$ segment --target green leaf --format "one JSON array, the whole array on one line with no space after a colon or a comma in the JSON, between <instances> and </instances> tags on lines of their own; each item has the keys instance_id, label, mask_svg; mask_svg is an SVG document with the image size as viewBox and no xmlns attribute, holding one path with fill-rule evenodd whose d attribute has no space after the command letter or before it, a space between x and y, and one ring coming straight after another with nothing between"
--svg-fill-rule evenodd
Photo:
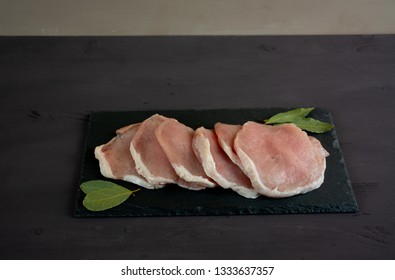
<instances>
[{"instance_id":1,"label":"green leaf","mask_svg":"<svg viewBox=\"0 0 395 280\"><path fill-rule=\"evenodd\" d=\"M80 186L81 190L86 194L100 189L109 188L116 186L119 186L116 184L108 181L100 180L92 180L82 183Z\"/></svg>"},{"instance_id":2,"label":"green leaf","mask_svg":"<svg viewBox=\"0 0 395 280\"><path fill-rule=\"evenodd\" d=\"M304 118L296 120L293 123L301 129L304 130L311 132L317 133L321 133L326 132L330 130L334 127L332 124L324 122L311 118Z\"/></svg>"},{"instance_id":3,"label":"green leaf","mask_svg":"<svg viewBox=\"0 0 395 280\"><path fill-rule=\"evenodd\" d=\"M132 191L128 189L111 182L107 181L99 180L91 180L81 184L80 187L85 194L87 194L83 201L83 205L89 210L94 211L100 211L112 208L122 203L127 200L130 195L140 190L139 188Z\"/></svg>"},{"instance_id":4,"label":"green leaf","mask_svg":"<svg viewBox=\"0 0 395 280\"><path fill-rule=\"evenodd\" d=\"M293 122L306 116L312 111L315 109L314 107L312 108L300 108L281 113L277 114L266 120L265 119L265 124L288 123Z\"/></svg>"}]
</instances>

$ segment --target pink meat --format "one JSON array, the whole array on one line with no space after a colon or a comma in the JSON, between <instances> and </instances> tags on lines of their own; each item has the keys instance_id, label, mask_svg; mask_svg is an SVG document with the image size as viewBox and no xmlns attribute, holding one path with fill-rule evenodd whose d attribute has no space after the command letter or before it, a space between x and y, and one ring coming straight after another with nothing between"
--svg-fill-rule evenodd
<instances>
[{"instance_id":1,"label":"pink meat","mask_svg":"<svg viewBox=\"0 0 395 280\"><path fill-rule=\"evenodd\" d=\"M216 123L214 127L215 132L218 138L218 142L221 147L223 150L232 161L240 167L242 167L240 160L233 146L234 140L237 134L242 127L242 125L235 125L220 123Z\"/></svg>"},{"instance_id":2,"label":"pink meat","mask_svg":"<svg viewBox=\"0 0 395 280\"><path fill-rule=\"evenodd\" d=\"M325 158L328 154L322 147L319 141L314 138L306 136L308 135L293 124L286 124L275 126L264 125L253 122L246 122L238 133L234 141L234 147L244 167L244 171L251 181L254 188L261 194L271 197L286 197L310 191L319 187L323 183L326 164Z\"/></svg>"},{"instance_id":3,"label":"pink meat","mask_svg":"<svg viewBox=\"0 0 395 280\"><path fill-rule=\"evenodd\" d=\"M187 182L195 184L191 189L195 189L196 185L200 186L199 190L206 187L213 187L217 184L207 176L195 155L192 148L192 141L194 133L193 129L184 125L173 119L168 119L159 125L155 132L156 138L170 162L178 176Z\"/></svg>"},{"instance_id":4,"label":"pink meat","mask_svg":"<svg viewBox=\"0 0 395 280\"><path fill-rule=\"evenodd\" d=\"M213 130L211 130L201 127L196 130L193 139L193 149L197 157L201 163L206 174L219 184L222 188L229 188L241 195L248 198L254 198L258 197L258 193L252 186L250 181L237 165L236 166L221 148L218 143L217 137Z\"/></svg>"},{"instance_id":5,"label":"pink meat","mask_svg":"<svg viewBox=\"0 0 395 280\"><path fill-rule=\"evenodd\" d=\"M135 163L129 151L130 143L137 131L140 124L133 124L128 126L121 128L116 131L116 137L115 137L107 143L99 146L95 148L95 156L99 161L100 170L103 176L108 178L124 180L141 186L147 188L151 189L156 187L145 180L136 170Z\"/></svg>"},{"instance_id":6,"label":"pink meat","mask_svg":"<svg viewBox=\"0 0 395 280\"><path fill-rule=\"evenodd\" d=\"M234 147L234 141L238 132L242 129L242 125L236 125L220 123L216 123L214 127L216 135L217 135L219 144L224 151L232 161L235 164L245 173L244 167L240 160L239 156L238 156Z\"/></svg>"},{"instance_id":7,"label":"pink meat","mask_svg":"<svg viewBox=\"0 0 395 280\"><path fill-rule=\"evenodd\" d=\"M156 114L141 123L139 128L132 140L130 144L130 152L136 164L136 171L142 176L151 184L163 186L168 183L177 183L179 179L162 148L157 140L155 136L155 131L159 125L166 121L169 118Z\"/></svg>"}]
</instances>

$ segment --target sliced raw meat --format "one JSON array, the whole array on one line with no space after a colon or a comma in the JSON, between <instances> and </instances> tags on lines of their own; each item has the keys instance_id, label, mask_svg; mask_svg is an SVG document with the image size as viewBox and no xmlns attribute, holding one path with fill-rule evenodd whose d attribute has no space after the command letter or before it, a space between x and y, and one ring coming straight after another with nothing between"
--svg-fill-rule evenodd
<instances>
[{"instance_id":1,"label":"sliced raw meat","mask_svg":"<svg viewBox=\"0 0 395 280\"><path fill-rule=\"evenodd\" d=\"M155 136L155 130L160 124L167 120L167 118L161 115L155 114L141 123L140 127L133 138L130 144L130 152L135 162L137 172L147 180L150 184L163 186L168 183L177 183L179 179L162 148L159 144Z\"/></svg>"},{"instance_id":2,"label":"sliced raw meat","mask_svg":"<svg viewBox=\"0 0 395 280\"><path fill-rule=\"evenodd\" d=\"M214 127L215 132L218 138L218 142L221 147L231 160L240 167L242 167L240 160L234 149L233 145L236 135L242 127L242 125L235 125L220 123L216 123Z\"/></svg>"},{"instance_id":3,"label":"sliced raw meat","mask_svg":"<svg viewBox=\"0 0 395 280\"><path fill-rule=\"evenodd\" d=\"M201 127L196 130L193 139L193 148L197 157L201 163L206 174L219 184L223 188L229 188L241 195L247 198L255 198L259 196L258 192L253 188L250 181L237 165L234 164L221 148L218 143L217 137L213 130L211 130Z\"/></svg>"},{"instance_id":4,"label":"sliced raw meat","mask_svg":"<svg viewBox=\"0 0 395 280\"><path fill-rule=\"evenodd\" d=\"M328 154L322 147L319 141L314 138L306 136L308 135L293 124L286 124L275 126L264 125L253 122L246 122L238 133L234 141L234 147L244 167L244 171L250 179L255 189L262 194L271 197L286 197L307 192L320 187L324 179L324 174L326 166L326 162L325 158Z\"/></svg>"},{"instance_id":5,"label":"sliced raw meat","mask_svg":"<svg viewBox=\"0 0 395 280\"><path fill-rule=\"evenodd\" d=\"M318 152L319 151L320 151L324 157L328 157L329 155L329 153L322 147L321 142L317 139L311 136L309 136L309 139L316 148Z\"/></svg>"},{"instance_id":6,"label":"sliced raw meat","mask_svg":"<svg viewBox=\"0 0 395 280\"><path fill-rule=\"evenodd\" d=\"M116 131L117 136L104 145L101 145L95 148L95 156L99 161L100 171L104 177L115 179L119 179L130 182L149 189L155 188L155 186L147 182L136 170L135 163L129 151L130 143L135 134L138 129L140 124L133 124L128 126L121 128Z\"/></svg>"},{"instance_id":7,"label":"sliced raw meat","mask_svg":"<svg viewBox=\"0 0 395 280\"><path fill-rule=\"evenodd\" d=\"M236 152L234 148L234 140L237 134L242 127L242 125L236 125L220 123L216 123L214 127L216 133L218 138L218 142L221 147L228 156L232 161L235 164L245 173L244 167L240 160L240 159Z\"/></svg>"},{"instance_id":8,"label":"sliced raw meat","mask_svg":"<svg viewBox=\"0 0 395 280\"><path fill-rule=\"evenodd\" d=\"M155 132L156 137L166 155L178 176L184 180L198 185L202 188L207 187L213 187L217 184L211 180L205 173L199 161L194 154L192 147L192 141L194 133L193 129L184 125L173 119L168 119L159 125Z\"/></svg>"}]
</instances>

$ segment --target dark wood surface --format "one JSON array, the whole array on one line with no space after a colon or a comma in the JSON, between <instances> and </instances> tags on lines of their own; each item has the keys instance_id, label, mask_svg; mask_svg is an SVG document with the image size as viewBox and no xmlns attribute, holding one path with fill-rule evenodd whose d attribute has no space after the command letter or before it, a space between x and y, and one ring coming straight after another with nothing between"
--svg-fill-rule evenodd
<instances>
[{"instance_id":1,"label":"dark wood surface","mask_svg":"<svg viewBox=\"0 0 395 280\"><path fill-rule=\"evenodd\" d=\"M355 36L231 37L227 36L205 37L0 37L0 258L5 259L377 259L395 259L395 187L393 181L395 148L395 35ZM360 211L352 214L265 215L122 218L74 218L73 212L89 112L103 110L152 110L281 107L295 107L314 106L328 108L332 114Z\"/></svg>"}]
</instances>

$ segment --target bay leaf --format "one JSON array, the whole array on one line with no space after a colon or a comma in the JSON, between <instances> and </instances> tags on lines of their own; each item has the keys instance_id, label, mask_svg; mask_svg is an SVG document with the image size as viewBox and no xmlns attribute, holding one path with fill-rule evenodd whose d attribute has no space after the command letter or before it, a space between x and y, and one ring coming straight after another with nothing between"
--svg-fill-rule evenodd
<instances>
[{"instance_id":1,"label":"bay leaf","mask_svg":"<svg viewBox=\"0 0 395 280\"><path fill-rule=\"evenodd\" d=\"M137 190L133 191L118 185L114 184L113 186L99 189L89 192L86 196L83 201L83 205L89 210L94 211L101 211L109 209L121 204L128 199L131 194Z\"/></svg>"},{"instance_id":2,"label":"bay leaf","mask_svg":"<svg viewBox=\"0 0 395 280\"><path fill-rule=\"evenodd\" d=\"M321 133L329 131L334 127L332 124L324 122L311 118L304 118L296 120L293 123L301 129L304 130L315 133Z\"/></svg>"},{"instance_id":3,"label":"bay leaf","mask_svg":"<svg viewBox=\"0 0 395 280\"><path fill-rule=\"evenodd\" d=\"M99 180L92 180L82 183L80 186L81 190L86 194L87 194L94 191L105 188L110 188L118 185L109 181Z\"/></svg>"},{"instance_id":4,"label":"bay leaf","mask_svg":"<svg viewBox=\"0 0 395 280\"><path fill-rule=\"evenodd\" d=\"M265 124L271 124L288 123L293 122L299 119L306 117L309 113L315 109L314 107L310 108L299 108L288 111L287 112L279 113L273 116L266 120L265 119Z\"/></svg>"}]
</instances>

